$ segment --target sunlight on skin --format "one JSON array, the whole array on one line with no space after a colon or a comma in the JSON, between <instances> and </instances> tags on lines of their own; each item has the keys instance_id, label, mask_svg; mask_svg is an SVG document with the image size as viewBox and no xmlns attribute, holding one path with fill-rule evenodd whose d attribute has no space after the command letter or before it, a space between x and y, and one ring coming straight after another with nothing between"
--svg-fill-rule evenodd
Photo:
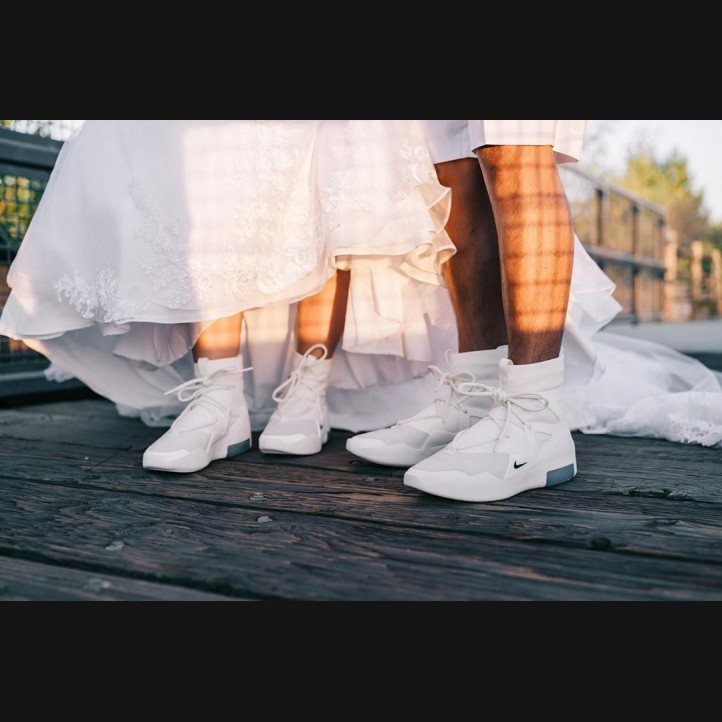
<instances>
[{"instance_id":1,"label":"sunlight on skin","mask_svg":"<svg viewBox=\"0 0 722 722\"><path fill-rule=\"evenodd\" d=\"M502 295L499 243L493 212L480 165L475 159L463 159L436 165L440 183L452 190L452 209L446 229L457 249L457 254L445 264L444 271L457 319L459 349L460 353L494 349L508 343Z\"/></svg>"},{"instance_id":2,"label":"sunlight on skin","mask_svg":"<svg viewBox=\"0 0 722 722\"><path fill-rule=\"evenodd\" d=\"M344 332L346 312L348 302L350 281L350 272L339 271L326 285L324 289L317 295L303 300L299 305L298 312L298 353L304 354L315 345L322 343L328 348L330 358L332 358L340 343ZM314 355L321 356L320 351Z\"/></svg>"},{"instance_id":3,"label":"sunlight on skin","mask_svg":"<svg viewBox=\"0 0 722 722\"><path fill-rule=\"evenodd\" d=\"M574 256L574 236L570 211L552 148L545 146L505 146L483 148L478 153L495 216L499 236L504 282L505 305L511 358L517 364L538 363L556 358L560 353L569 300Z\"/></svg>"},{"instance_id":4,"label":"sunlight on skin","mask_svg":"<svg viewBox=\"0 0 722 722\"><path fill-rule=\"evenodd\" d=\"M338 272L318 295L300 301L298 308L298 353L303 354L316 344L323 343L329 350L329 359L337 348L343 336L350 281L350 272ZM243 314L217 321L200 336L194 348L194 357L196 361L201 358L216 360L236 357L239 352L243 321Z\"/></svg>"},{"instance_id":5,"label":"sunlight on skin","mask_svg":"<svg viewBox=\"0 0 722 722\"><path fill-rule=\"evenodd\" d=\"M194 359L197 361L202 358L213 360L233 358L239 355L243 318L243 314L217 321L200 336L194 348Z\"/></svg>"}]
</instances>

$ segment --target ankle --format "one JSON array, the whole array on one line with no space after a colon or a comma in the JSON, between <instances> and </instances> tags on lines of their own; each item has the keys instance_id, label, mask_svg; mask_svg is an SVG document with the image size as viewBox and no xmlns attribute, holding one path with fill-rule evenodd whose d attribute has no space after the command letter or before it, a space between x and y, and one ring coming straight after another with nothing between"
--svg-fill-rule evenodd
<instances>
[{"instance_id":1,"label":"ankle","mask_svg":"<svg viewBox=\"0 0 722 722\"><path fill-rule=\"evenodd\" d=\"M518 338L511 341L509 345L509 357L516 366L526 366L549 362L559 358L561 354L561 341L550 343L537 343L533 340L525 339L520 341Z\"/></svg>"}]
</instances>

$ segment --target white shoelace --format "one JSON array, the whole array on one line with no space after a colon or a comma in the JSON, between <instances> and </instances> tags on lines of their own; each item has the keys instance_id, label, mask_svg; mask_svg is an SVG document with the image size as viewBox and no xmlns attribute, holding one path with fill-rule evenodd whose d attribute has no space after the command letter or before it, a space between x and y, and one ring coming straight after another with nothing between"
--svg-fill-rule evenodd
<instances>
[{"instance_id":1,"label":"white shoelace","mask_svg":"<svg viewBox=\"0 0 722 722\"><path fill-rule=\"evenodd\" d=\"M225 369L220 369L209 375L190 380L165 393L166 397L175 394L180 402L188 404L176 420L175 424L193 409L199 406L214 407L224 413L226 421L223 435L227 432L231 422L231 411L219 401L207 395L209 391L218 389L233 390L234 386L215 383L218 377L228 375L243 375L254 368L237 369L230 367Z\"/></svg>"},{"instance_id":2,"label":"white shoelace","mask_svg":"<svg viewBox=\"0 0 722 722\"><path fill-rule=\"evenodd\" d=\"M325 390L325 382L308 373L315 365L328 359L329 353L328 348L321 343L311 348L304 354L298 367L290 374L289 378L274 391L272 398L279 406L280 411L285 405L297 398L304 398L304 400L315 401ZM317 351L321 351L322 355L318 358L312 354Z\"/></svg>"},{"instance_id":3,"label":"white shoelace","mask_svg":"<svg viewBox=\"0 0 722 722\"><path fill-rule=\"evenodd\" d=\"M457 410L463 414L468 415L469 411L465 407L466 400L472 395L461 392L461 387L467 384L475 383L475 377L469 373L462 373L454 374L445 372L437 366L429 366L429 372L439 381L435 393L437 397L443 388L447 388L447 399L436 398L434 402L435 415L417 416L399 421L396 426L400 426L419 421L440 418L442 423L446 422L452 410Z\"/></svg>"},{"instance_id":4,"label":"white shoelace","mask_svg":"<svg viewBox=\"0 0 722 722\"><path fill-rule=\"evenodd\" d=\"M549 409L549 400L538 394L531 393L523 394L510 394L501 387L494 387L478 382L468 382L460 385L458 392L465 396L477 398L491 398L495 403L489 415L485 417L483 421L489 419L496 423L501 432L499 437L494 447L494 453L497 453L500 444L507 436L509 427L514 417L524 430L531 427L522 416L518 413L517 408L530 413L539 413ZM506 408L504 424L495 417L493 412L499 408ZM542 404L538 407L530 406L536 403Z\"/></svg>"}]
</instances>

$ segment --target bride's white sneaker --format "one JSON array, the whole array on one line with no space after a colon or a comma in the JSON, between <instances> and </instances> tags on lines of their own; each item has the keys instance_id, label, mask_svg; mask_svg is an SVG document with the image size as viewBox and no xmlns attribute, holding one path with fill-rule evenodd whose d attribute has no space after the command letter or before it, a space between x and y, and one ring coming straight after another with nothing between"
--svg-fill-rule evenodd
<instances>
[{"instance_id":1,"label":"bride's white sneaker","mask_svg":"<svg viewBox=\"0 0 722 722\"><path fill-rule=\"evenodd\" d=\"M262 452L268 454L301 455L313 455L319 453L328 441L330 432L328 407L326 400L326 393L332 362L328 358L328 349L320 344L310 349L305 355L297 355L296 368L287 381L274 392L273 398L279 404L260 438L259 447ZM313 355L319 349L322 353L320 359Z\"/></svg>"},{"instance_id":2,"label":"bride's white sneaker","mask_svg":"<svg viewBox=\"0 0 722 722\"><path fill-rule=\"evenodd\" d=\"M563 408L563 387L564 367L563 358L526 366L515 366L507 358L500 363L500 388L491 388L478 383L464 385L461 391L477 397L491 397L494 401L494 408L480 423L458 435L447 448L409 470L404 478L405 485L439 497L468 502L490 502L509 498L528 490L561 484L574 478L577 472L575 448Z\"/></svg>"},{"instance_id":3,"label":"bride's white sneaker","mask_svg":"<svg viewBox=\"0 0 722 722\"><path fill-rule=\"evenodd\" d=\"M460 393L460 385L475 381L491 385L497 385L499 364L508 352L506 346L496 350L446 355L450 373L446 373L434 366L429 370L439 379L435 402L412 418L400 422L394 427L353 437L347 443L347 450L359 457L376 464L408 468L437 453L451 443L457 434L479 422L491 410L492 402L488 397Z\"/></svg>"},{"instance_id":4,"label":"bride's white sneaker","mask_svg":"<svg viewBox=\"0 0 722 722\"><path fill-rule=\"evenodd\" d=\"M252 446L250 420L244 393L243 375L248 369L244 369L242 357L217 360L200 359L196 365L196 378L170 391L168 395L176 393L181 401L189 404L166 433L145 452L143 459L143 468L167 472L190 473L204 469L213 461L238 456L250 450Z\"/></svg>"}]
</instances>

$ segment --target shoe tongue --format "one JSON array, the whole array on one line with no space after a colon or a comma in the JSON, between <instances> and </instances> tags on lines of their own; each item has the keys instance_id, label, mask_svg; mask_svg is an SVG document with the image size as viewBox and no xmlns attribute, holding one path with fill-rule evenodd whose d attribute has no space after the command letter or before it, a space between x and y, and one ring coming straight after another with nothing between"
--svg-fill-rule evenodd
<instances>
[{"instance_id":1,"label":"shoe tongue","mask_svg":"<svg viewBox=\"0 0 722 722\"><path fill-rule=\"evenodd\" d=\"M512 369L514 365L509 359L502 359L499 364L499 385L505 392L510 393L511 391L510 369Z\"/></svg>"}]
</instances>

